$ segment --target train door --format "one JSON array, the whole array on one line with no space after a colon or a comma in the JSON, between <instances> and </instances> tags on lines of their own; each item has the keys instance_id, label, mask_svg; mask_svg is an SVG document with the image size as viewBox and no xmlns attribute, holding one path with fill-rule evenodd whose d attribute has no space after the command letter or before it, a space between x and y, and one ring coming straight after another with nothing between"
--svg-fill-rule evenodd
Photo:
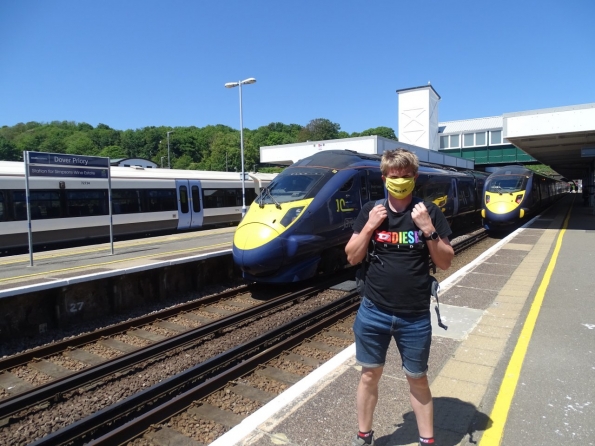
<instances>
[{"instance_id":1,"label":"train door","mask_svg":"<svg viewBox=\"0 0 595 446\"><path fill-rule=\"evenodd\" d=\"M367 170L362 170L364 171L360 171L359 175L360 185L360 205L362 208L364 204L369 201L369 190L367 180Z\"/></svg>"},{"instance_id":2,"label":"train door","mask_svg":"<svg viewBox=\"0 0 595 446\"><path fill-rule=\"evenodd\" d=\"M203 223L203 216L202 195L201 184L199 180L189 180L190 196L190 207L192 216L191 221L191 228L197 228L202 227Z\"/></svg>"},{"instance_id":3,"label":"train door","mask_svg":"<svg viewBox=\"0 0 595 446\"><path fill-rule=\"evenodd\" d=\"M190 211L190 202L189 193L190 189L188 180L176 180L176 186L178 205L178 230L181 230L190 228L192 219L192 215Z\"/></svg>"}]
</instances>

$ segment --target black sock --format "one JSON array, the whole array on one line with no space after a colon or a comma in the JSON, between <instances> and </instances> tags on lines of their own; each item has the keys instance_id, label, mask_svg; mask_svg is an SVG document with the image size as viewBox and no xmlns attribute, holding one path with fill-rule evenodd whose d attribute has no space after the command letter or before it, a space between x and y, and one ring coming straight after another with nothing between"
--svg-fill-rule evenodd
<instances>
[{"instance_id":1,"label":"black sock","mask_svg":"<svg viewBox=\"0 0 595 446\"><path fill-rule=\"evenodd\" d=\"M367 444L371 444L373 436L374 431L372 430L368 431L370 432L365 432L359 431L358 433L358 437L363 439L366 445Z\"/></svg>"},{"instance_id":2,"label":"black sock","mask_svg":"<svg viewBox=\"0 0 595 446\"><path fill-rule=\"evenodd\" d=\"M434 443L434 439L433 437L427 438L423 437L419 437L419 439L420 445L424 445L429 444L433 445Z\"/></svg>"}]
</instances>

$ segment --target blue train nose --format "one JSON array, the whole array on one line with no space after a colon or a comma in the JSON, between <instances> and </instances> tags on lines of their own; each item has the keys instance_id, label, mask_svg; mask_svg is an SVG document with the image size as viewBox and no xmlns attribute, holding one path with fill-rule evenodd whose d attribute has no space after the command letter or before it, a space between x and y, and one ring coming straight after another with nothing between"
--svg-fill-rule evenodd
<instances>
[{"instance_id":1,"label":"blue train nose","mask_svg":"<svg viewBox=\"0 0 595 446\"><path fill-rule=\"evenodd\" d=\"M279 233L269 226L261 223L254 222L242 225L237 229L234 236L233 251L233 259L236 265L240 267L242 271L254 276L264 276L275 273L284 264L285 258L285 242L279 238Z\"/></svg>"}]
</instances>

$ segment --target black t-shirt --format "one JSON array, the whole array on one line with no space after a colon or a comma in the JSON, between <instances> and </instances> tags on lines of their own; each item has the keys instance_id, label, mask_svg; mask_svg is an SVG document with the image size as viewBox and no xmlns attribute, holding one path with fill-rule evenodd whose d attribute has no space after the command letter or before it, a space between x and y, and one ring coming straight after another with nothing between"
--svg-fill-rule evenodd
<instances>
[{"instance_id":1,"label":"black t-shirt","mask_svg":"<svg viewBox=\"0 0 595 446\"><path fill-rule=\"evenodd\" d=\"M415 204L422 200L414 197L411 203L404 212L398 213L391 210L386 202L388 216L374 232L371 239L375 242L375 251L377 258L371 258L366 272L364 295L382 308L395 312L414 313L428 311L430 303L431 285L429 270L429 249L422 233L412 220L411 211ZM446 219L440 209L433 202L424 202L436 231L442 239L448 237L452 232ZM377 202L371 201L364 205L353 226L355 234L361 232L368 220L371 209L375 206Z\"/></svg>"}]
</instances>

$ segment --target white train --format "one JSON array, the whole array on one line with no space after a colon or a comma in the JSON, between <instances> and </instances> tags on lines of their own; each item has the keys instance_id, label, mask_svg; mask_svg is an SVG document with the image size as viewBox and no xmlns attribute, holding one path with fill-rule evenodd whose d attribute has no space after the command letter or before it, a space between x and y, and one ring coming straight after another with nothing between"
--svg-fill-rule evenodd
<instances>
[{"instance_id":1,"label":"white train","mask_svg":"<svg viewBox=\"0 0 595 446\"><path fill-rule=\"evenodd\" d=\"M155 169L135 167L111 167L112 211L114 236L144 235L196 229L206 226L237 223L241 220L242 200L241 173L203 171ZM80 241L109 237L109 209L107 181L102 179L36 177L29 177L32 235L34 246L61 242ZM24 162L0 161L0 251L28 246L28 235ZM266 187L276 174L247 173L245 184L246 207L250 205L262 187Z\"/></svg>"}]
</instances>

